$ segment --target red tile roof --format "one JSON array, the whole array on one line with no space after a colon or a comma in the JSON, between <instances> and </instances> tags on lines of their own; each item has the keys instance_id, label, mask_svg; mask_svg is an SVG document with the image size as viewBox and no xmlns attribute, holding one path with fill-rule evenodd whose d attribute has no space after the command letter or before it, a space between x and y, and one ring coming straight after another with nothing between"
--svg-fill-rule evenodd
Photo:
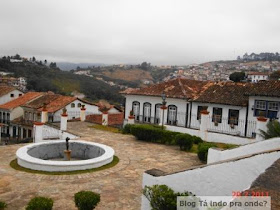
<instances>
[{"instance_id":1,"label":"red tile roof","mask_svg":"<svg viewBox=\"0 0 280 210\"><path fill-rule=\"evenodd\" d=\"M120 93L123 93L121 94L134 95L138 95L157 96L161 96L163 90L167 97L172 98L181 98L192 99L205 90L208 86L212 84L214 82L204 81L199 81L180 78L176 79L170 80L165 82L150 86L145 88L137 89L128 89Z\"/></svg>"},{"instance_id":2,"label":"red tile roof","mask_svg":"<svg viewBox=\"0 0 280 210\"><path fill-rule=\"evenodd\" d=\"M254 96L261 96L276 97L280 97L280 81L274 80L276 81L259 81L258 83L254 83L253 87L250 88L245 91L245 95Z\"/></svg>"},{"instance_id":3,"label":"red tile roof","mask_svg":"<svg viewBox=\"0 0 280 210\"><path fill-rule=\"evenodd\" d=\"M0 109L12 109L20 106L44 94L40 92L29 92L20 97L16 99L6 103L2 105L0 105Z\"/></svg>"},{"instance_id":4,"label":"red tile roof","mask_svg":"<svg viewBox=\"0 0 280 210\"><path fill-rule=\"evenodd\" d=\"M244 83L224 82L217 82L208 87L207 89L196 98L192 101L199 102L207 103L220 104L232 105L241 106L247 106L248 102L248 98L249 97L244 94L248 89L252 88L254 84L252 83Z\"/></svg>"},{"instance_id":5,"label":"red tile roof","mask_svg":"<svg viewBox=\"0 0 280 210\"><path fill-rule=\"evenodd\" d=\"M47 111L52 113L57 111L63 108L69 104L79 98L67 96L58 95L60 96L54 99L55 100L50 101L50 103L46 105L46 107ZM43 107L40 108L36 110L41 111L42 111Z\"/></svg>"},{"instance_id":6,"label":"red tile roof","mask_svg":"<svg viewBox=\"0 0 280 210\"><path fill-rule=\"evenodd\" d=\"M4 86L0 85L0 97L5 95L8 94L8 93L14 91L12 90L16 90L16 88L9 86Z\"/></svg>"},{"instance_id":7,"label":"red tile roof","mask_svg":"<svg viewBox=\"0 0 280 210\"><path fill-rule=\"evenodd\" d=\"M51 93L53 92L49 92L47 93L46 93L41 97L23 105L23 107L26 107L34 109L41 112L43 108L44 105L46 105L46 107L47 111L52 113L57 111L63 108L69 104L77 99L76 97L65 96L57 94Z\"/></svg>"},{"instance_id":8,"label":"red tile roof","mask_svg":"<svg viewBox=\"0 0 280 210\"><path fill-rule=\"evenodd\" d=\"M120 93L130 95L160 96L161 96L163 90L168 98L179 98L186 99L192 101L206 103L223 104L230 105L243 106L247 106L248 102L248 97L252 95L259 96L263 96L280 97L280 81L263 81L256 83L235 83L230 81L228 82L221 82L199 81L177 78L169 81L154 85L145 88L137 89L128 89Z\"/></svg>"}]
</instances>

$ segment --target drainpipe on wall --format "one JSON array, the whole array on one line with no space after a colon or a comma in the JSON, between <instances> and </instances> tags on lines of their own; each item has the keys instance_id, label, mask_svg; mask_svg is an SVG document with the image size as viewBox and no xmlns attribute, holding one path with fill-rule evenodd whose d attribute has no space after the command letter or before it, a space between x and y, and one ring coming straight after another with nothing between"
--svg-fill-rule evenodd
<instances>
[{"instance_id":1,"label":"drainpipe on wall","mask_svg":"<svg viewBox=\"0 0 280 210\"><path fill-rule=\"evenodd\" d=\"M192 113L192 101L190 101L190 118L188 127L190 128L191 127Z\"/></svg>"}]
</instances>

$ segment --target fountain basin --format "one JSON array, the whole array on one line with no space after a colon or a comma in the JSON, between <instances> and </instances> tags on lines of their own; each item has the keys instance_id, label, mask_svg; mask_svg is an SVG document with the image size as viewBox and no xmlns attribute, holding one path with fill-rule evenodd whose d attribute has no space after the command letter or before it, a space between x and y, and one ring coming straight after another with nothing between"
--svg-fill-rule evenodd
<instances>
[{"instance_id":1,"label":"fountain basin","mask_svg":"<svg viewBox=\"0 0 280 210\"><path fill-rule=\"evenodd\" d=\"M112 162L114 154L114 150L110 147L106 145L102 144L79 140L71 140L69 143L69 150L72 150L71 156L74 160L67 161L59 160L57 159L63 159L64 153L65 148L66 150L65 140L59 140L57 141L51 141L31 144L25 146L18 149L16 153L17 158L17 162L20 166L31 169L36 170L42 171L57 172L83 170L97 168Z\"/></svg>"}]
</instances>

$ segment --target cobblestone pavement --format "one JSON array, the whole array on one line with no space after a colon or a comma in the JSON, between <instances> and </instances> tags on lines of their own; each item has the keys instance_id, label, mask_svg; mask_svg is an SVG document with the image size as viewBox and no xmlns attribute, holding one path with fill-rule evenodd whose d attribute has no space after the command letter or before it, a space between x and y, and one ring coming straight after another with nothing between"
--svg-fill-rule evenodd
<instances>
[{"instance_id":1,"label":"cobblestone pavement","mask_svg":"<svg viewBox=\"0 0 280 210\"><path fill-rule=\"evenodd\" d=\"M76 209L73 197L75 193L81 190L89 190L97 192L101 194L101 201L96 209L115 209L119 210L140 209L143 172L149 169L156 168L168 172L172 172L188 168L195 165L199 165L200 162L195 154L183 152L176 147L138 141L132 135L125 135L97 130L93 128L88 128L91 124L80 122L72 122L67 124L69 131L80 135L82 140L92 141L105 144L111 146L115 151L116 155L120 158L120 162L115 167L97 172L81 174L82 175L44 175L27 173L14 170L9 165L10 161L16 158L15 153L18 148L23 145L0 146L0 200L5 201L8 205L8 210L24 209L29 200L35 196L44 196L51 197L54 201L54 209L60 210L63 209L69 210Z\"/></svg>"}]
</instances>

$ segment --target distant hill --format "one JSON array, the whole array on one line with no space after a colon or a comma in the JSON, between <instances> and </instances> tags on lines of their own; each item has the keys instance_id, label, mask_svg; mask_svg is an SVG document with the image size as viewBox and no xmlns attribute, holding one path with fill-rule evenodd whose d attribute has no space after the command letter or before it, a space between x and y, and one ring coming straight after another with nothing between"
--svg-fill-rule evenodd
<instances>
[{"instance_id":1,"label":"distant hill","mask_svg":"<svg viewBox=\"0 0 280 210\"><path fill-rule=\"evenodd\" d=\"M57 66L62 70L66 71L75 70L78 68L76 67L85 68L86 68L94 66L103 66L106 64L98 63L79 63L63 62L57 62Z\"/></svg>"},{"instance_id":2,"label":"distant hill","mask_svg":"<svg viewBox=\"0 0 280 210\"><path fill-rule=\"evenodd\" d=\"M71 95L72 92L76 91L84 94L87 99L94 101L102 99L105 99L111 102L121 103L124 97L119 94L120 89L116 87L113 87L103 81L98 80L94 77L90 77L82 75L76 75L72 73L67 71L63 71L58 68L51 68L47 66L34 63L26 61L19 63L13 63L6 59L1 58L0 61L0 67L1 71L11 72L14 73L14 77L23 77L27 78L27 89L37 91L51 91L62 94L67 95Z\"/></svg>"}]
</instances>

